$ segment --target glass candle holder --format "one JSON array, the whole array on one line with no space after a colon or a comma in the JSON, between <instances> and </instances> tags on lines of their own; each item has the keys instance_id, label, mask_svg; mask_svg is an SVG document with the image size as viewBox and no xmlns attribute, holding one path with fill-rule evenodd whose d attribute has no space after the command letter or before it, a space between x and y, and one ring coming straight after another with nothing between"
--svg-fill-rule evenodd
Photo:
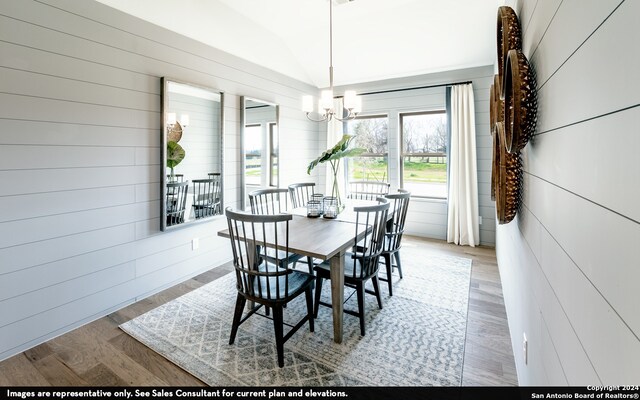
<instances>
[{"instance_id":1,"label":"glass candle holder","mask_svg":"<svg viewBox=\"0 0 640 400\"><path fill-rule=\"evenodd\" d=\"M324 202L324 218L333 219L337 217L338 213L338 199L335 197L327 196L329 197L324 197L323 204Z\"/></svg>"},{"instance_id":2,"label":"glass candle holder","mask_svg":"<svg viewBox=\"0 0 640 400\"><path fill-rule=\"evenodd\" d=\"M307 217L316 218L321 216L321 213L322 203L316 200L309 200L307 203Z\"/></svg>"},{"instance_id":3,"label":"glass candle holder","mask_svg":"<svg viewBox=\"0 0 640 400\"><path fill-rule=\"evenodd\" d=\"M317 201L320 203L320 214L321 216L324 212L324 205L323 198L324 198L323 194L320 194L316 193L311 196L310 200Z\"/></svg>"}]
</instances>

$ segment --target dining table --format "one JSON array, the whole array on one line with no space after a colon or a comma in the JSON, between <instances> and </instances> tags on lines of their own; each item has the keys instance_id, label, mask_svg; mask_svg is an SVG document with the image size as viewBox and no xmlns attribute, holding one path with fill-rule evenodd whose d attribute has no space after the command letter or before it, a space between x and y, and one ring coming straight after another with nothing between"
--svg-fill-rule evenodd
<instances>
[{"instance_id":1,"label":"dining table","mask_svg":"<svg viewBox=\"0 0 640 400\"><path fill-rule=\"evenodd\" d=\"M368 228L365 224L355 224L355 214L352 204L350 209L337 214L343 218L330 219L319 217L315 218L307 217L305 212L302 216L302 209L292 209L293 218L289 222L289 252L325 261L328 260L330 265L331 289L334 339L335 343L341 343L343 338L344 266L346 252L353 247L356 234L358 242L363 238ZM218 231L218 236L230 238L229 229ZM268 238L266 245L275 246L273 241ZM373 201L368 204L375 204Z\"/></svg>"}]
</instances>

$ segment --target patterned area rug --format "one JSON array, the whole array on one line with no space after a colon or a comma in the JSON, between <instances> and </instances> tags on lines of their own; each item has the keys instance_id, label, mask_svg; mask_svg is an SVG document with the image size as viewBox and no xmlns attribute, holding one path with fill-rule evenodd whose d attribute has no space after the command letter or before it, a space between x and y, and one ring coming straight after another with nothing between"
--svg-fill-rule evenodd
<instances>
[{"instance_id":1,"label":"patterned area rug","mask_svg":"<svg viewBox=\"0 0 640 400\"><path fill-rule=\"evenodd\" d=\"M415 245L407 245L402 250L404 280L394 274L394 296L389 298L385 281L381 283L383 309L379 310L374 296L366 295L366 336L360 337L358 318L344 314L344 343L333 343L331 309L321 306L314 333L310 333L306 324L285 343L285 368L277 368L274 332L271 320L255 315L241 325L234 346L228 343L236 295L235 274L231 273L144 314L120 326L127 333L211 386L360 386L457 386L461 383L467 315L471 260L457 257L427 254ZM303 295L285 308L285 322L294 322L307 312ZM356 297L348 287L345 292L345 308L357 309ZM323 299L330 302L330 284L324 284Z\"/></svg>"}]
</instances>

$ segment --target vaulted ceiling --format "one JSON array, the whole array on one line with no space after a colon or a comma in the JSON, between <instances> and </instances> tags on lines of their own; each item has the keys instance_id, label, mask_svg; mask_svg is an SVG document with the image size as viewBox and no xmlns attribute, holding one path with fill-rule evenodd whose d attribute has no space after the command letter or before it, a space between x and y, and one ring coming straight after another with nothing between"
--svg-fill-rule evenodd
<instances>
[{"instance_id":1,"label":"vaulted ceiling","mask_svg":"<svg viewBox=\"0 0 640 400\"><path fill-rule=\"evenodd\" d=\"M338 85L423 74L447 70L494 64L496 37L495 30L497 9L505 0L333 0L333 49L334 83ZM242 58L319 87L326 87L329 83L329 2L325 0L97 0L105 4Z\"/></svg>"}]
</instances>

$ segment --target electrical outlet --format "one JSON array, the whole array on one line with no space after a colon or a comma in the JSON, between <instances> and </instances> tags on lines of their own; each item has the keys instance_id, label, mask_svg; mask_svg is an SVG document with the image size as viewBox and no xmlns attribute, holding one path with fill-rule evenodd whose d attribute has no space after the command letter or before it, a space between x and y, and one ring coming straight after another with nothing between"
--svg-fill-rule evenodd
<instances>
[{"instance_id":1,"label":"electrical outlet","mask_svg":"<svg viewBox=\"0 0 640 400\"><path fill-rule=\"evenodd\" d=\"M529 364L528 363L528 341L526 335L526 333L523 333L523 357L525 365Z\"/></svg>"},{"instance_id":2,"label":"electrical outlet","mask_svg":"<svg viewBox=\"0 0 640 400\"><path fill-rule=\"evenodd\" d=\"M479 216L479 225L483 225L481 224L483 223L482 216Z\"/></svg>"},{"instance_id":3,"label":"electrical outlet","mask_svg":"<svg viewBox=\"0 0 640 400\"><path fill-rule=\"evenodd\" d=\"M197 250L199 247L199 238L196 238L192 239L192 250Z\"/></svg>"}]
</instances>

